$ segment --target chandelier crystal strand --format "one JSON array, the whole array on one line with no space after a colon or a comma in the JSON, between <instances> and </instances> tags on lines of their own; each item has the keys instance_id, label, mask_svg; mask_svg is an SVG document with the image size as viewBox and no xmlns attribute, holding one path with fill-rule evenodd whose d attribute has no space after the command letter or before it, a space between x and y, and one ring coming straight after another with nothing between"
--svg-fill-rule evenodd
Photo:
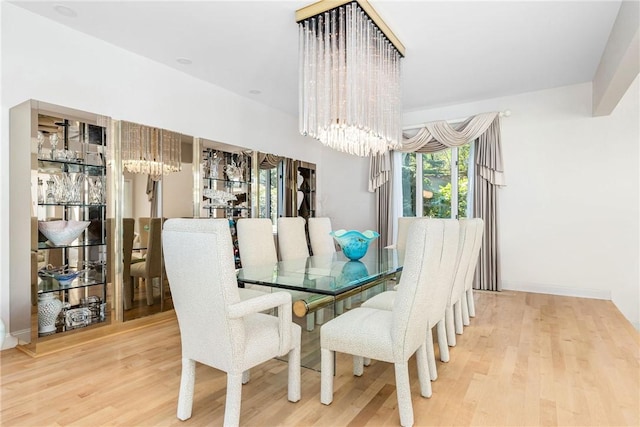
<instances>
[{"instance_id":1,"label":"chandelier crystal strand","mask_svg":"<svg viewBox=\"0 0 640 427\"><path fill-rule=\"evenodd\" d=\"M337 150L364 157L398 147L401 140L400 53L369 17L356 1L300 21L299 28L300 80L299 84L300 98L299 103L300 113L299 126L301 134L308 135Z\"/></svg>"},{"instance_id":2,"label":"chandelier crystal strand","mask_svg":"<svg viewBox=\"0 0 640 427\"><path fill-rule=\"evenodd\" d=\"M122 142L122 156L123 166L131 173L150 175L154 180L158 180L163 175L181 170L181 142L180 135L176 133L127 122L123 122L122 127L124 138Z\"/></svg>"}]
</instances>

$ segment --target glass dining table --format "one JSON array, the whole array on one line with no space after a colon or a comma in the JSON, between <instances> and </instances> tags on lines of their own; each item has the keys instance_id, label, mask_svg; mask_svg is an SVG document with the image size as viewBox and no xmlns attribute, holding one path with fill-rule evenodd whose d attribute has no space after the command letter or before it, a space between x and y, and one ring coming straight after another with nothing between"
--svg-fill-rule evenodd
<instances>
[{"instance_id":1,"label":"glass dining table","mask_svg":"<svg viewBox=\"0 0 640 427\"><path fill-rule=\"evenodd\" d=\"M279 262L272 264L239 269L237 277L240 286L251 288L259 287L263 291L272 292L284 290L292 293L293 307L293 320L303 326L301 366L320 371L320 326L315 326L309 316L313 313L317 324L323 323L342 313L346 309L352 308L368 298L386 289L387 282L394 278L402 269L403 254L395 249L370 247L364 257L357 261L350 261L342 252L326 255L319 255Z\"/></svg>"}]
</instances>

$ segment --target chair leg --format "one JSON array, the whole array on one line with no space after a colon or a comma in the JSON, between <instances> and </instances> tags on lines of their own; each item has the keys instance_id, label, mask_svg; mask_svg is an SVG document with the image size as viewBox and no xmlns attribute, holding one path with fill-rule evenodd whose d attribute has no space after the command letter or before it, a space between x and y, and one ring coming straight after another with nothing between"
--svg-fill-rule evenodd
<instances>
[{"instance_id":1,"label":"chair leg","mask_svg":"<svg viewBox=\"0 0 640 427\"><path fill-rule=\"evenodd\" d=\"M448 345L452 347L456 345L456 340L454 322L454 313L452 307L447 307L445 313L445 321L446 333Z\"/></svg>"},{"instance_id":2,"label":"chair leg","mask_svg":"<svg viewBox=\"0 0 640 427\"><path fill-rule=\"evenodd\" d=\"M440 360L443 362L448 362L450 358L449 355L449 349L446 334L445 322L442 318L437 324L437 333L438 341L440 356Z\"/></svg>"},{"instance_id":3,"label":"chair leg","mask_svg":"<svg viewBox=\"0 0 640 427\"><path fill-rule=\"evenodd\" d=\"M352 307L352 302L351 297L344 299L344 308L348 310L350 310Z\"/></svg>"},{"instance_id":4,"label":"chair leg","mask_svg":"<svg viewBox=\"0 0 640 427\"><path fill-rule=\"evenodd\" d=\"M248 383L250 380L250 371L248 368L247 370L243 372L242 377L242 383L243 385Z\"/></svg>"},{"instance_id":5,"label":"chair leg","mask_svg":"<svg viewBox=\"0 0 640 427\"><path fill-rule=\"evenodd\" d=\"M288 400L291 402L298 402L301 398L301 339L300 334L295 334L292 339L294 346L289 352L288 357Z\"/></svg>"},{"instance_id":6,"label":"chair leg","mask_svg":"<svg viewBox=\"0 0 640 427\"><path fill-rule=\"evenodd\" d=\"M462 335L463 333L463 324L462 303L462 299L455 304L454 309L455 334Z\"/></svg>"},{"instance_id":7,"label":"chair leg","mask_svg":"<svg viewBox=\"0 0 640 427\"><path fill-rule=\"evenodd\" d=\"M353 372L354 376L362 376L364 368L364 358L361 356L355 356L354 354L353 359Z\"/></svg>"},{"instance_id":8,"label":"chair leg","mask_svg":"<svg viewBox=\"0 0 640 427\"><path fill-rule=\"evenodd\" d=\"M147 304L150 306L154 304L153 293L153 282L154 278L145 278L145 285Z\"/></svg>"},{"instance_id":9,"label":"chair leg","mask_svg":"<svg viewBox=\"0 0 640 427\"><path fill-rule=\"evenodd\" d=\"M312 332L314 330L315 326L315 313L308 313L306 317L306 329L308 332Z\"/></svg>"},{"instance_id":10,"label":"chair leg","mask_svg":"<svg viewBox=\"0 0 640 427\"><path fill-rule=\"evenodd\" d=\"M427 357L426 348L426 344L421 345L416 353L417 366L421 392L421 396L428 398L432 397L432 388L429 374Z\"/></svg>"},{"instance_id":11,"label":"chair leg","mask_svg":"<svg viewBox=\"0 0 640 427\"><path fill-rule=\"evenodd\" d=\"M428 327L427 331L426 344L426 348L428 367L431 380L434 381L437 379L437 371L435 359L435 353L433 344L433 340L432 329Z\"/></svg>"},{"instance_id":12,"label":"chair leg","mask_svg":"<svg viewBox=\"0 0 640 427\"><path fill-rule=\"evenodd\" d=\"M179 394L177 412L177 418L184 421L191 417L192 411L195 377L195 361L187 358L182 358L182 368Z\"/></svg>"},{"instance_id":13,"label":"chair leg","mask_svg":"<svg viewBox=\"0 0 640 427\"><path fill-rule=\"evenodd\" d=\"M334 365L334 352L325 348L321 348L321 394L320 399L322 404L328 405L332 403L333 397L333 387Z\"/></svg>"},{"instance_id":14,"label":"chair leg","mask_svg":"<svg viewBox=\"0 0 640 427\"><path fill-rule=\"evenodd\" d=\"M324 311L325 310L321 309L315 312L315 323L318 325L322 325L320 324L324 323Z\"/></svg>"},{"instance_id":15,"label":"chair leg","mask_svg":"<svg viewBox=\"0 0 640 427\"><path fill-rule=\"evenodd\" d=\"M400 417L400 423L403 427L412 426L414 421L409 378L408 367L407 363L394 363L398 405Z\"/></svg>"},{"instance_id":16,"label":"chair leg","mask_svg":"<svg viewBox=\"0 0 640 427\"><path fill-rule=\"evenodd\" d=\"M227 373L227 387L224 420L223 424L225 427L238 426L240 417L241 405L242 381L242 373Z\"/></svg>"},{"instance_id":17,"label":"chair leg","mask_svg":"<svg viewBox=\"0 0 640 427\"><path fill-rule=\"evenodd\" d=\"M364 366L370 366L371 362L371 360L372 359L364 357L366 358L363 358L363 362Z\"/></svg>"},{"instance_id":18,"label":"chair leg","mask_svg":"<svg viewBox=\"0 0 640 427\"><path fill-rule=\"evenodd\" d=\"M469 315L470 317L474 317L476 316L475 309L475 304L473 296L473 289L471 288L467 290L468 309Z\"/></svg>"},{"instance_id":19,"label":"chair leg","mask_svg":"<svg viewBox=\"0 0 640 427\"><path fill-rule=\"evenodd\" d=\"M343 314L344 312L344 301L340 300L342 301L337 301L335 304L335 314L338 315Z\"/></svg>"},{"instance_id":20,"label":"chair leg","mask_svg":"<svg viewBox=\"0 0 640 427\"><path fill-rule=\"evenodd\" d=\"M461 303L461 307L462 321L464 326L468 326L470 323L469 318L468 303L466 295L466 291L465 293L462 297L460 303Z\"/></svg>"},{"instance_id":21,"label":"chair leg","mask_svg":"<svg viewBox=\"0 0 640 427\"><path fill-rule=\"evenodd\" d=\"M123 276L123 302L124 310L130 310L132 305L133 299L133 278L129 276L128 280Z\"/></svg>"}]
</instances>

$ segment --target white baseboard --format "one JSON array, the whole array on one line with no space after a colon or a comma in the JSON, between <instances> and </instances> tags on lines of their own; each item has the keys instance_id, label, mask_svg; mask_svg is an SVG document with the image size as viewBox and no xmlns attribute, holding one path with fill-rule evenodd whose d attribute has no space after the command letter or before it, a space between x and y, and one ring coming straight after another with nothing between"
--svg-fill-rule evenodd
<instances>
[{"instance_id":1,"label":"white baseboard","mask_svg":"<svg viewBox=\"0 0 640 427\"><path fill-rule=\"evenodd\" d=\"M12 348L16 346L21 342L27 342L27 343L31 341L31 333L30 329L24 329L26 330L17 331L11 334L7 333L4 340L1 350Z\"/></svg>"},{"instance_id":2,"label":"white baseboard","mask_svg":"<svg viewBox=\"0 0 640 427\"><path fill-rule=\"evenodd\" d=\"M11 335L12 334L7 333L4 338L4 340L2 344L2 348L0 348L0 350L3 350L13 348L18 345L19 341L18 339Z\"/></svg>"},{"instance_id":3,"label":"white baseboard","mask_svg":"<svg viewBox=\"0 0 640 427\"><path fill-rule=\"evenodd\" d=\"M503 290L525 291L525 292L549 294L553 295L577 297L608 300L611 300L611 291L607 290L576 288L554 285L520 282L507 282L503 281L502 286Z\"/></svg>"}]
</instances>

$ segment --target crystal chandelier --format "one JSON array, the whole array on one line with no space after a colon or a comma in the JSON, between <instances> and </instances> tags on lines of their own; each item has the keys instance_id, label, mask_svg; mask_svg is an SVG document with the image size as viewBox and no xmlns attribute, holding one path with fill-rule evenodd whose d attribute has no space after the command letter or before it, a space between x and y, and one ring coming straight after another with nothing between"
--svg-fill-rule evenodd
<instances>
[{"instance_id":1,"label":"crystal chandelier","mask_svg":"<svg viewBox=\"0 0 640 427\"><path fill-rule=\"evenodd\" d=\"M149 175L155 180L159 180L162 175L181 170L181 135L177 133L162 129L154 128L130 122L122 122L122 139L121 150L123 167L129 172Z\"/></svg>"},{"instance_id":2,"label":"crystal chandelier","mask_svg":"<svg viewBox=\"0 0 640 427\"><path fill-rule=\"evenodd\" d=\"M404 47L366 1L343 1L325 0L296 11L296 20L299 25L299 125L301 135L308 135L336 150L360 156L365 156L384 152L398 147L401 141L401 106L400 61L404 53Z\"/></svg>"}]
</instances>

